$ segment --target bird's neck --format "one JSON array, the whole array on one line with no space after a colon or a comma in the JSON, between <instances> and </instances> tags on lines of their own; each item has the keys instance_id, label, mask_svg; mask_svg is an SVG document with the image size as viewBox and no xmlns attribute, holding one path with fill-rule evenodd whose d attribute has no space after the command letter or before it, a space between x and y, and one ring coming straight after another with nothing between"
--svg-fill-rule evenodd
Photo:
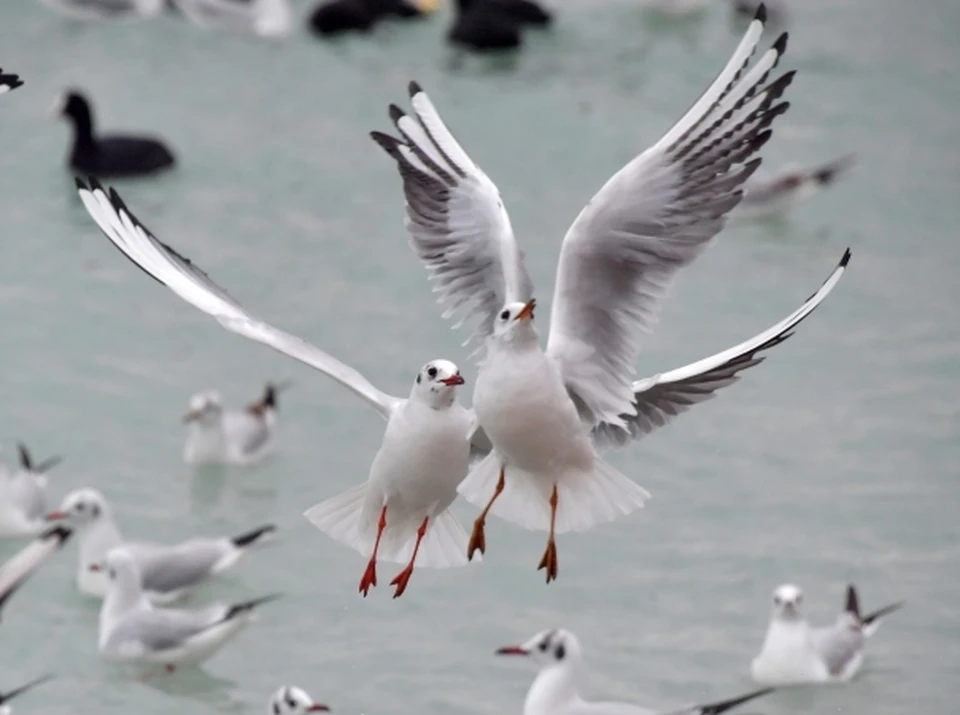
<instances>
[{"instance_id":1,"label":"bird's neck","mask_svg":"<svg viewBox=\"0 0 960 715\"><path fill-rule=\"evenodd\" d=\"M576 681L575 672L567 666L550 668L540 672L528 692L524 706L524 715L549 715L562 709L563 706L579 698Z\"/></svg>"},{"instance_id":2,"label":"bird's neck","mask_svg":"<svg viewBox=\"0 0 960 715\"><path fill-rule=\"evenodd\" d=\"M93 143L93 138L94 122L92 112L89 108L85 107L76 110L70 115L74 132L76 142L79 144L88 145Z\"/></svg>"},{"instance_id":3,"label":"bird's neck","mask_svg":"<svg viewBox=\"0 0 960 715\"><path fill-rule=\"evenodd\" d=\"M108 514L104 514L95 523L89 526L80 533L79 540L80 569L82 573L88 571L92 564L101 564L109 550L121 544L122 538L116 526Z\"/></svg>"}]
</instances>

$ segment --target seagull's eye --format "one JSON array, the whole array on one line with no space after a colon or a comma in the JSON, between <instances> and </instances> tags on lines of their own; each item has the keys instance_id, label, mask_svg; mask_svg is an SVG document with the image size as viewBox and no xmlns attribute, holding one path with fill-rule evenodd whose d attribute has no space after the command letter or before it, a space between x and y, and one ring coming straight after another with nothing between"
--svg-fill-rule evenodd
<instances>
[{"instance_id":1,"label":"seagull's eye","mask_svg":"<svg viewBox=\"0 0 960 715\"><path fill-rule=\"evenodd\" d=\"M76 506L75 508L77 512L81 512L81 513L85 511L85 503L81 502L79 502Z\"/></svg>"},{"instance_id":2,"label":"seagull's eye","mask_svg":"<svg viewBox=\"0 0 960 715\"><path fill-rule=\"evenodd\" d=\"M510 315L510 314L509 310L504 310L500 315L500 320L505 320L509 319Z\"/></svg>"},{"instance_id":3,"label":"seagull's eye","mask_svg":"<svg viewBox=\"0 0 960 715\"><path fill-rule=\"evenodd\" d=\"M108 572L108 577L112 580L116 578L116 574L115 570L111 569Z\"/></svg>"},{"instance_id":4,"label":"seagull's eye","mask_svg":"<svg viewBox=\"0 0 960 715\"><path fill-rule=\"evenodd\" d=\"M296 709L296 708L298 704L292 697L287 700L287 705L292 709Z\"/></svg>"},{"instance_id":5,"label":"seagull's eye","mask_svg":"<svg viewBox=\"0 0 960 715\"><path fill-rule=\"evenodd\" d=\"M430 367L427 372L428 375L431 379L436 377L438 372L436 367Z\"/></svg>"},{"instance_id":6,"label":"seagull's eye","mask_svg":"<svg viewBox=\"0 0 960 715\"><path fill-rule=\"evenodd\" d=\"M555 649L555 656L558 661L560 661L564 659L566 653L564 645L562 643L557 645Z\"/></svg>"},{"instance_id":7,"label":"seagull's eye","mask_svg":"<svg viewBox=\"0 0 960 715\"><path fill-rule=\"evenodd\" d=\"M546 640L539 643L538 648L541 652L545 652L549 646L548 640L547 642Z\"/></svg>"},{"instance_id":8,"label":"seagull's eye","mask_svg":"<svg viewBox=\"0 0 960 715\"><path fill-rule=\"evenodd\" d=\"M774 596L774 604L778 606L781 605L781 598L778 596Z\"/></svg>"}]
</instances>

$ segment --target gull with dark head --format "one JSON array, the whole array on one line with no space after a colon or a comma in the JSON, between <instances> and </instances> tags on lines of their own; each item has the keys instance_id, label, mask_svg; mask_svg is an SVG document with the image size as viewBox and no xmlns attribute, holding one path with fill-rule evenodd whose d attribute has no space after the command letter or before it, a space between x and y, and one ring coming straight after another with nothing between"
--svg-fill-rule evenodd
<instances>
[{"instance_id":1,"label":"gull with dark head","mask_svg":"<svg viewBox=\"0 0 960 715\"><path fill-rule=\"evenodd\" d=\"M2 69L0 69L0 94L6 93L23 85L23 82L18 75L10 73L4 73Z\"/></svg>"},{"instance_id":2,"label":"gull with dark head","mask_svg":"<svg viewBox=\"0 0 960 715\"><path fill-rule=\"evenodd\" d=\"M655 715L659 712L665 715L717 715L773 691L772 687L766 688L713 703L696 705L669 711L657 711L629 703L604 701L587 701L579 695L579 685L584 663L583 652L579 641L573 633L559 629L551 629L537 634L523 644L503 647L496 651L498 655L523 657L532 660L538 667L538 673L526 696L522 715Z\"/></svg>"},{"instance_id":3,"label":"gull with dark head","mask_svg":"<svg viewBox=\"0 0 960 715\"><path fill-rule=\"evenodd\" d=\"M360 396L387 421L386 430L366 483L312 507L305 516L321 530L369 558L358 589L365 596L376 583L376 563L378 559L407 564L393 580L395 598L403 593L416 565L438 568L466 565L467 535L449 508L468 469L471 450L470 438L476 431L476 417L456 401L456 388L465 383L456 365L444 359L426 363L414 379L408 399L380 391L361 374L315 346L257 319L196 265L159 240L131 213L115 190L106 190L91 178L90 183L76 181L84 206L113 244L135 264L193 306L214 317L224 328L259 342L320 371Z\"/></svg>"},{"instance_id":4,"label":"gull with dark head","mask_svg":"<svg viewBox=\"0 0 960 715\"><path fill-rule=\"evenodd\" d=\"M274 693L270 701L268 709L268 715L303 715L310 712L329 712L330 708L325 704L314 701L309 694L302 689L295 686L283 686Z\"/></svg>"},{"instance_id":5,"label":"gull with dark head","mask_svg":"<svg viewBox=\"0 0 960 715\"><path fill-rule=\"evenodd\" d=\"M751 672L755 681L767 684L784 684L847 682L861 670L866 642L879 626L879 619L903 606L902 602L893 603L868 614L861 614L857 592L853 584L848 585L844 607L833 624L825 627L810 627L803 614L803 594L800 588L789 583L775 588L771 618L760 653L752 662Z\"/></svg>"},{"instance_id":6,"label":"gull with dark head","mask_svg":"<svg viewBox=\"0 0 960 715\"><path fill-rule=\"evenodd\" d=\"M676 274L708 246L742 196L742 185L759 166L758 152L771 135L770 124L789 107L779 100L793 78L792 71L768 81L786 47L786 33L750 65L765 24L762 7L725 67L692 107L663 137L609 180L575 220L562 243L546 350L540 347L532 285L499 191L450 133L425 92L415 82L409 86L414 117L391 105L390 114L401 138L373 131L372 136L397 162L406 199L407 225L414 249L427 267L448 316L460 310L480 323L473 336L485 339L486 350L474 391L474 410L494 451L473 467L458 491L483 510L474 525L468 552L485 551L484 519L491 512L528 529L549 531L547 546L539 565L549 582L557 575L556 533L587 530L639 509L651 495L597 456L596 446L625 443L734 381L739 371L762 360L756 354L788 337L793 327L823 299L843 271L848 255L821 290L788 320L733 349L638 383L633 380L640 335L655 325L661 299Z\"/></svg>"},{"instance_id":7,"label":"gull with dark head","mask_svg":"<svg viewBox=\"0 0 960 715\"><path fill-rule=\"evenodd\" d=\"M249 465L257 463L273 451L275 431L277 426L278 394L286 385L267 384L262 397L242 410L225 409L219 393L214 390L208 390L195 394L190 400L189 409L182 419L190 428L183 455L185 461L189 464L222 464Z\"/></svg>"}]
</instances>

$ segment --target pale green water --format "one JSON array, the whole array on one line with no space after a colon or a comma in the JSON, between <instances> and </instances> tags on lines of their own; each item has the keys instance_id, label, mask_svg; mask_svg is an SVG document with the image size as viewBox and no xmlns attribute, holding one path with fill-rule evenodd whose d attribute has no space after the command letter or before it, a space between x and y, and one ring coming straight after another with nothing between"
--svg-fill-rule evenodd
<instances>
[{"instance_id":1,"label":"pale green water","mask_svg":"<svg viewBox=\"0 0 960 715\"><path fill-rule=\"evenodd\" d=\"M399 182L390 161L365 135L389 127L385 106L405 100L408 79L420 80L472 155L500 185L544 304L548 301L560 238L580 207L615 170L655 139L689 105L739 39L721 3L689 26L651 28L630 1L567 0L554 35L535 37L512 69L472 63L452 71L440 39L448 19L379 32L371 39L323 45L301 33L284 46L199 31L172 17L135 25L72 26L31 0L5 0L0 25L0 65L28 83L1 100L0 299L3 309L0 441L26 440L40 456L63 452L68 459L52 476L53 499L86 484L105 491L129 536L174 540L198 533L235 533L267 520L282 525L283 540L196 596L238 598L278 590L288 594L202 671L148 685L121 679L96 656L96 608L72 591L75 547L70 547L12 600L0 629L0 689L49 670L61 677L19 704L19 713L258 713L278 684L298 683L342 713L518 713L533 670L494 658L494 648L561 624L580 633L592 662L587 692L665 706L731 695L750 687L746 669L762 638L772 587L790 579L804 586L813 619L833 618L848 579L859 583L866 608L908 600L871 643L863 677L847 687L779 693L752 710L767 712L935 713L954 710L960 655L957 399L960 347L957 221L960 6L948 0L908 3L897 0L809 0L795 4L788 64L801 70L768 153L767 169L856 150L862 161L849 178L778 224L733 227L677 281L638 367L646 375L732 345L787 314L821 283L848 244L855 251L850 270L826 304L765 363L717 399L613 459L656 497L635 517L560 541L560 580L547 588L535 570L544 537L492 520L484 564L446 572L421 571L398 602L383 585L364 601L355 594L363 560L307 525L303 509L364 479L383 427L378 416L331 381L265 348L226 333L123 260L83 212L64 167L67 127L43 119L56 91L73 83L92 92L104 127L156 130L176 147L181 167L160 180L116 184L147 226L200 264L254 312L323 346L390 391L405 394L416 369L432 356L458 360L470 381L476 372L437 308L402 231ZM194 475L181 462L181 413L194 390L214 385L234 404L251 399L266 378L296 380L283 399L281 453L255 470Z\"/></svg>"}]
</instances>

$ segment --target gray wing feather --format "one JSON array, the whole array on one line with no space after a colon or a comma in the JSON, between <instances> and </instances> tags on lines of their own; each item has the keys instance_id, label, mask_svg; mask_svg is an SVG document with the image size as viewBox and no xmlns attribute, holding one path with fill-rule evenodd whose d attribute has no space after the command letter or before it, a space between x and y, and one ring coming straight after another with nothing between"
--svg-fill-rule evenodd
<instances>
[{"instance_id":1,"label":"gray wing feather","mask_svg":"<svg viewBox=\"0 0 960 715\"><path fill-rule=\"evenodd\" d=\"M139 610L130 613L117 624L108 638L106 644L106 649L121 649L125 643L139 644L146 652L156 652L178 648L184 644L187 640L210 627L223 617L227 610L225 606L217 604L201 610L163 609Z\"/></svg>"},{"instance_id":2,"label":"gray wing feather","mask_svg":"<svg viewBox=\"0 0 960 715\"><path fill-rule=\"evenodd\" d=\"M786 73L773 82L765 83L786 47L785 34L746 72L746 68L762 33L763 23L755 19L726 67L687 114L660 141L620 170L583 209L565 236L560 255L547 352L557 360L567 385L586 422L596 425L601 420L625 427L622 414L632 414L634 364L639 348L639 333L651 330L657 319L661 299L677 271L692 262L723 227L729 212L740 202L743 184L761 163L755 156L771 135L770 124L789 107L786 102L775 103L791 82L793 73Z\"/></svg>"},{"instance_id":3,"label":"gray wing feather","mask_svg":"<svg viewBox=\"0 0 960 715\"><path fill-rule=\"evenodd\" d=\"M178 545L170 547L147 545L134 545L133 552L141 570L144 590L162 593L168 593L193 586L210 576L215 565L224 556L224 549L220 540L208 539L193 539Z\"/></svg>"},{"instance_id":4,"label":"gray wing feather","mask_svg":"<svg viewBox=\"0 0 960 715\"><path fill-rule=\"evenodd\" d=\"M811 641L826 665L831 676L838 677L842 675L849 664L864 648L865 638L860 628L854 625L838 625L830 627L811 629Z\"/></svg>"},{"instance_id":5,"label":"gray wing feather","mask_svg":"<svg viewBox=\"0 0 960 715\"><path fill-rule=\"evenodd\" d=\"M739 381L741 372L760 363L767 358L763 353L780 344L792 336L797 326L818 307L833 289L845 271L851 256L848 248L834 270L818 290L795 311L771 327L734 347L685 366L633 383L635 413L620 415L627 429L604 421L594 428L594 438L598 446L623 446L664 426L695 405L713 398L719 390Z\"/></svg>"},{"instance_id":6,"label":"gray wing feather","mask_svg":"<svg viewBox=\"0 0 960 715\"><path fill-rule=\"evenodd\" d=\"M447 317L462 312L458 326L468 319L480 319L473 336L481 338L490 334L495 316L505 303L530 300L534 288L524 265L522 252L516 243L508 215L496 186L469 157L446 127L427 95L416 83L411 83L410 92L415 119L391 105L390 114L402 140L376 131L370 135L397 163L406 201L406 225L414 251L427 268Z\"/></svg>"}]
</instances>

